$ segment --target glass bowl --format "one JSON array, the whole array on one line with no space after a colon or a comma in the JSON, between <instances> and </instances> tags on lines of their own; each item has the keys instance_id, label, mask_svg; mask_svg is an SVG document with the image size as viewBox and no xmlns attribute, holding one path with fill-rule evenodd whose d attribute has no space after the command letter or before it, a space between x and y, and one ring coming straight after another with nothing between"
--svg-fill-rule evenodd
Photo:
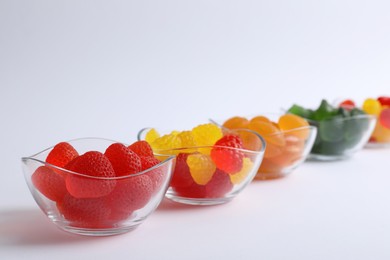
<instances>
[{"instance_id":1,"label":"glass bowl","mask_svg":"<svg viewBox=\"0 0 390 260\"><path fill-rule=\"evenodd\" d=\"M166 194L167 199L180 203L194 205L215 205L225 203L230 201L236 196L252 181L255 176L263 158L265 147L265 143L262 137L256 133L252 131L244 129L237 129L233 131L226 129L221 129L223 137L234 135L242 140L242 148L236 148L228 146L217 145L184 147L167 150L160 150L154 151L160 154L174 154L176 157L176 164L170 185ZM144 128L138 134L138 140L145 140L145 137L152 128Z\"/></svg>"},{"instance_id":2,"label":"glass bowl","mask_svg":"<svg viewBox=\"0 0 390 260\"><path fill-rule=\"evenodd\" d=\"M280 178L288 175L306 160L313 145L316 137L317 131L316 127L308 125L291 129L292 130L282 130L277 133L267 134L262 136L267 144L263 160L255 177L258 180L264 180ZM273 122L277 122L279 118L284 114L274 113L265 113L264 116ZM224 121L210 119L210 121L218 125L223 125ZM248 118L252 118L255 116L249 116Z\"/></svg>"},{"instance_id":3,"label":"glass bowl","mask_svg":"<svg viewBox=\"0 0 390 260\"><path fill-rule=\"evenodd\" d=\"M366 113L376 117L377 118L375 126L370 138L365 147L371 148L390 147L390 124L389 126L390 118L390 107L389 103L390 97L380 97L376 99L371 98L367 98L362 102L358 102L359 108L363 110L366 109ZM341 106L350 110L356 107L355 101L349 99L343 98L338 98L332 103L336 108ZM381 98L387 101L381 102ZM368 102L367 107L365 105L366 102Z\"/></svg>"},{"instance_id":4,"label":"glass bowl","mask_svg":"<svg viewBox=\"0 0 390 260\"><path fill-rule=\"evenodd\" d=\"M92 236L104 236L121 234L132 230L142 223L156 208L163 199L172 175L175 156L159 155L161 162L153 167L135 174L118 177L93 177L64 169L45 162L47 156L54 147L50 147L34 155L22 158L22 163L25 179L33 197L40 208L53 223L63 230L73 233ZM79 153L80 155L88 151L99 151L103 153L108 146L116 142L111 140L96 138L82 138L68 141ZM83 189L86 187L95 189L99 191L99 196L91 197L74 197L70 194L68 185L69 181L78 182ZM147 181L150 185L144 185Z\"/></svg>"},{"instance_id":5,"label":"glass bowl","mask_svg":"<svg viewBox=\"0 0 390 260\"><path fill-rule=\"evenodd\" d=\"M366 145L374 129L376 122L376 117L369 115L360 114L344 118L345 117L337 117L320 121L308 120L310 124L317 127L318 133L312 149L309 158L313 160L336 160L345 159L351 157L353 154L362 149L363 146Z\"/></svg>"}]
</instances>

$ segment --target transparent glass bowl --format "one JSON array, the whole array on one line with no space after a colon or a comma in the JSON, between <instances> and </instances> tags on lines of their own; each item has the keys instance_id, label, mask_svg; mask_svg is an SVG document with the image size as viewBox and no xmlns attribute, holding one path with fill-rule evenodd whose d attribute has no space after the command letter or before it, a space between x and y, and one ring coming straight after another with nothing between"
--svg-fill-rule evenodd
<instances>
[{"instance_id":1,"label":"transparent glass bowl","mask_svg":"<svg viewBox=\"0 0 390 260\"><path fill-rule=\"evenodd\" d=\"M26 181L33 197L40 208L55 225L64 230L73 233L92 236L104 236L120 234L130 231L142 223L156 208L164 197L166 191L171 178L174 164L174 156L161 155L159 156L163 161L153 167L142 172L126 176L108 178L98 177L93 177L54 166L45 162L47 156L54 147L50 147L34 155L22 158L22 164ZM105 149L116 141L98 138L82 138L68 141L80 154L93 150L104 153ZM82 187L87 187L107 191L101 196L94 198L75 198L68 192L67 183L71 179L80 183ZM142 183L149 180L154 184L146 190Z\"/></svg>"},{"instance_id":2,"label":"transparent glass bowl","mask_svg":"<svg viewBox=\"0 0 390 260\"><path fill-rule=\"evenodd\" d=\"M223 135L232 134L239 136L243 142L243 149L236 148L225 146L208 146L186 147L168 150L164 150L154 151L160 154L172 154L176 156L176 163L175 168L170 185L166 194L167 198L176 202L193 205L213 205L225 203L232 200L236 196L252 181L255 176L263 158L265 147L265 143L262 137L253 131L244 129L239 129L232 131L224 128ZM229 161L226 161L221 164L221 160L216 160L216 154L221 155L232 155ZM144 140L147 133L151 128L144 128L138 134L138 140ZM233 173L227 173L229 168L235 165L240 165L240 170ZM158 133L164 134L164 132L160 132L157 128Z\"/></svg>"},{"instance_id":3,"label":"transparent glass bowl","mask_svg":"<svg viewBox=\"0 0 390 260\"><path fill-rule=\"evenodd\" d=\"M261 164L255 177L258 180L263 180L274 179L284 177L289 174L306 160L313 145L316 137L317 131L316 127L309 125L289 130L281 131L275 134L263 135L262 137L264 138L267 145L262 163ZM284 114L272 113L267 113L265 114L261 114L273 122L277 122L279 118ZM211 122L221 126L224 121L210 119ZM248 118L252 118L255 116L249 116Z\"/></svg>"},{"instance_id":4,"label":"transparent glass bowl","mask_svg":"<svg viewBox=\"0 0 390 260\"><path fill-rule=\"evenodd\" d=\"M390 117L389 113L383 113L384 110L386 110L390 109L390 107L385 105L383 105L381 109L381 111L377 117L376 115L376 123L374 129L368 142L365 147L371 148L375 148L390 147L390 128L386 128L381 121L384 120L389 121ZM339 107L341 102L348 99L349 98L339 98L335 100L332 103L335 107ZM359 106L357 106L361 109L363 109L363 101L361 101ZM385 117L386 118L381 118L381 117ZM351 109L353 108L352 106Z\"/></svg>"},{"instance_id":5,"label":"transparent glass bowl","mask_svg":"<svg viewBox=\"0 0 390 260\"><path fill-rule=\"evenodd\" d=\"M317 137L310 154L309 158L313 160L337 160L349 158L363 147L368 141L374 129L376 122L376 117L368 115L356 115L351 117L343 118L339 117L326 120L319 121L307 120L310 124L317 127L318 131Z\"/></svg>"}]
</instances>

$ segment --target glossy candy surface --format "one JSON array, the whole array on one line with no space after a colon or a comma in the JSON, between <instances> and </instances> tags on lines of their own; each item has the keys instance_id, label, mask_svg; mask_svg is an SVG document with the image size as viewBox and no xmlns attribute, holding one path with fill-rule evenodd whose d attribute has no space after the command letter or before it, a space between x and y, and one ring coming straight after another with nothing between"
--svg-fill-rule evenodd
<instances>
[{"instance_id":1,"label":"glossy candy surface","mask_svg":"<svg viewBox=\"0 0 390 260\"><path fill-rule=\"evenodd\" d=\"M260 134L265 140L267 145L263 161L256 176L257 179L269 179L278 178L284 176L292 170L301 160L307 156L307 152L305 155L305 144L308 139L310 139L312 128L306 120L299 116L291 114L288 114L279 116L273 121L269 118L263 115L255 116L249 120L244 117L234 117L227 120L222 125L227 128L234 129L242 127L242 122L247 122L245 127ZM236 178L231 176L232 179ZM290 167L290 169L285 170Z\"/></svg>"},{"instance_id":2,"label":"glossy candy surface","mask_svg":"<svg viewBox=\"0 0 390 260\"><path fill-rule=\"evenodd\" d=\"M216 124L209 123L199 125L194 127L190 130L178 131L172 131L165 135L161 135L154 129L145 130L144 135L146 141L149 142L155 153L160 154L172 154L176 155L176 164L168 192L167 197L176 201L189 204L208 205L223 203L229 200L253 178L258 166L259 151L262 146L260 139L256 134L243 130L241 134L237 133L224 131ZM240 126L245 125L247 122L241 118L234 118L229 124ZM252 138L257 141L257 145L250 147L246 147L247 141ZM161 136L153 139L149 136Z\"/></svg>"}]
</instances>

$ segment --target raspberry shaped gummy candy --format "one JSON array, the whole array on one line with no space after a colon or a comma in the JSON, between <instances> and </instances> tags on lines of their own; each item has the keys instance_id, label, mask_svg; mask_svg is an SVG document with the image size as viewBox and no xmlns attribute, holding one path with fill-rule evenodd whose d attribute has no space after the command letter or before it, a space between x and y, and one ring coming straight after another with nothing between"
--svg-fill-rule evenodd
<instances>
[{"instance_id":1,"label":"raspberry shaped gummy candy","mask_svg":"<svg viewBox=\"0 0 390 260\"><path fill-rule=\"evenodd\" d=\"M245 157L243 160L243 166L241 170L237 173L233 174L230 174L230 179L233 184L238 184L244 181L253 168L253 163L250 158Z\"/></svg>"},{"instance_id":2,"label":"raspberry shaped gummy candy","mask_svg":"<svg viewBox=\"0 0 390 260\"><path fill-rule=\"evenodd\" d=\"M214 145L216 141L220 139L223 135L221 129L216 125L210 123L208 124L204 124L197 126L192 129L192 133L194 137L195 142L200 146L209 146Z\"/></svg>"},{"instance_id":3,"label":"raspberry shaped gummy candy","mask_svg":"<svg viewBox=\"0 0 390 260\"><path fill-rule=\"evenodd\" d=\"M147 142L143 140L135 142L128 147L131 150L139 156L148 156L152 157L153 155L153 151L151 147L148 142Z\"/></svg>"},{"instance_id":4,"label":"raspberry shaped gummy candy","mask_svg":"<svg viewBox=\"0 0 390 260\"><path fill-rule=\"evenodd\" d=\"M73 146L66 142L61 142L56 145L53 148L48 155L46 159L46 162L51 164L62 168L75 158L79 156L78 152L75 150Z\"/></svg>"},{"instance_id":5,"label":"raspberry shaped gummy candy","mask_svg":"<svg viewBox=\"0 0 390 260\"><path fill-rule=\"evenodd\" d=\"M64 179L61 175L54 171L50 168L46 166L38 167L31 177L32 182L37 189L46 197L51 200L57 202L62 200L67 192Z\"/></svg>"},{"instance_id":6,"label":"raspberry shaped gummy candy","mask_svg":"<svg viewBox=\"0 0 390 260\"><path fill-rule=\"evenodd\" d=\"M73 197L80 198L96 198L104 196L110 193L113 189L115 187L116 181L112 179L106 179L108 178L115 177L115 172L112 165L107 157L103 154L97 151L90 151L76 158L74 162L70 162L68 170L72 171L79 174L69 174L66 178L66 187L68 191Z\"/></svg>"},{"instance_id":7,"label":"raspberry shaped gummy candy","mask_svg":"<svg viewBox=\"0 0 390 260\"><path fill-rule=\"evenodd\" d=\"M212 159L215 163L218 169L230 174L234 174L238 172L242 169L243 163L244 153L238 149L242 149L242 140L238 136L231 134L226 135L216 142L212 149L210 154Z\"/></svg>"},{"instance_id":8,"label":"raspberry shaped gummy candy","mask_svg":"<svg viewBox=\"0 0 390 260\"><path fill-rule=\"evenodd\" d=\"M157 153L174 154L175 152L173 149L181 148L181 140L178 136L178 132L174 131L173 130L170 134L164 135L158 138L151 143L151 148L152 146L153 150L159 152Z\"/></svg>"},{"instance_id":9,"label":"raspberry shaped gummy candy","mask_svg":"<svg viewBox=\"0 0 390 260\"><path fill-rule=\"evenodd\" d=\"M230 179L229 174L226 173L218 169L217 169L213 176L211 180L205 187L205 197L208 198L220 198L224 196L224 195L232 190L233 186Z\"/></svg>"},{"instance_id":10,"label":"raspberry shaped gummy candy","mask_svg":"<svg viewBox=\"0 0 390 260\"><path fill-rule=\"evenodd\" d=\"M191 175L196 184L204 185L208 183L211 179L216 169L216 166L212 160L209 155L207 155L199 153L194 153L196 154L190 154L187 159L187 164L189 168L190 172Z\"/></svg>"},{"instance_id":11,"label":"raspberry shaped gummy candy","mask_svg":"<svg viewBox=\"0 0 390 260\"><path fill-rule=\"evenodd\" d=\"M185 187L187 187L195 183L191 175L189 167L187 163L187 159L189 155L190 154L184 153L179 153L176 158L176 162L170 185L174 188Z\"/></svg>"},{"instance_id":12,"label":"raspberry shaped gummy candy","mask_svg":"<svg viewBox=\"0 0 390 260\"><path fill-rule=\"evenodd\" d=\"M116 176L124 176L136 173L141 171L141 161L138 155L130 149L124 145L120 143L114 143L109 146L106 150L104 154L110 161L115 172Z\"/></svg>"}]
</instances>

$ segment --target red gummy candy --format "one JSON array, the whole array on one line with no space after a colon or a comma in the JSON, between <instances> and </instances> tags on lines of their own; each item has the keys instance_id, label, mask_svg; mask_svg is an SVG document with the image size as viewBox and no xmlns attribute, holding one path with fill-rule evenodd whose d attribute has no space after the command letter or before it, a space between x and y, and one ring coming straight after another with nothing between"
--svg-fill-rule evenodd
<instances>
[{"instance_id":1,"label":"red gummy candy","mask_svg":"<svg viewBox=\"0 0 390 260\"><path fill-rule=\"evenodd\" d=\"M383 106L390 106L390 97L384 96L382 96L377 99L381 104Z\"/></svg>"},{"instance_id":2,"label":"red gummy candy","mask_svg":"<svg viewBox=\"0 0 390 260\"><path fill-rule=\"evenodd\" d=\"M176 158L176 162L170 185L174 188L185 187L187 187L195 183L192 177L188 166L186 161L189 154L185 153L179 153Z\"/></svg>"},{"instance_id":3,"label":"red gummy candy","mask_svg":"<svg viewBox=\"0 0 390 260\"><path fill-rule=\"evenodd\" d=\"M107 148L104 155L108 158L112 165L114 169L116 176L126 176L132 174L137 173L141 171L141 161L138 155L124 145L120 143L114 143Z\"/></svg>"},{"instance_id":4,"label":"red gummy candy","mask_svg":"<svg viewBox=\"0 0 390 260\"><path fill-rule=\"evenodd\" d=\"M115 188L106 198L106 202L110 207L114 214L118 216L123 216L143 207L148 203L151 198L152 192L152 182L150 178L144 174L133 176L123 179L118 179L117 184Z\"/></svg>"},{"instance_id":5,"label":"red gummy candy","mask_svg":"<svg viewBox=\"0 0 390 260\"><path fill-rule=\"evenodd\" d=\"M128 147L128 148L134 152L139 156L143 156L152 157L153 155L153 151L151 147L147 141L142 140L140 141L134 142L133 144Z\"/></svg>"},{"instance_id":6,"label":"red gummy candy","mask_svg":"<svg viewBox=\"0 0 390 260\"><path fill-rule=\"evenodd\" d=\"M151 170L146 173L150 178L152 183L152 186L153 194L159 191L161 187L165 180L164 167L165 166L161 166L161 167ZM141 159L142 171L146 170L160 163L160 161L153 156L141 156L140 159Z\"/></svg>"},{"instance_id":7,"label":"red gummy candy","mask_svg":"<svg viewBox=\"0 0 390 260\"><path fill-rule=\"evenodd\" d=\"M189 198L206 198L206 189L205 185L200 185L194 182L190 185L185 187L173 187L173 189L176 193L179 196Z\"/></svg>"},{"instance_id":8,"label":"red gummy candy","mask_svg":"<svg viewBox=\"0 0 390 260\"><path fill-rule=\"evenodd\" d=\"M206 184L205 189L205 196L208 198L218 198L222 197L227 193L231 191L233 187L233 185L228 174L218 169L217 169L213 175L212 179Z\"/></svg>"},{"instance_id":9,"label":"red gummy candy","mask_svg":"<svg viewBox=\"0 0 390 260\"><path fill-rule=\"evenodd\" d=\"M54 171L50 168L46 166L39 166L33 174L31 178L34 185L39 191L41 193L50 200L58 202L62 200L67 192L64 179L61 175Z\"/></svg>"},{"instance_id":10,"label":"red gummy candy","mask_svg":"<svg viewBox=\"0 0 390 260\"><path fill-rule=\"evenodd\" d=\"M46 162L51 164L62 168L75 158L79 156L78 152L68 143L66 142L61 142L56 145L53 148L48 155L46 159Z\"/></svg>"},{"instance_id":11,"label":"red gummy candy","mask_svg":"<svg viewBox=\"0 0 390 260\"><path fill-rule=\"evenodd\" d=\"M243 160L244 154L240 151L233 148L243 148L242 141L238 136L229 134L223 137L217 141L211 151L210 155L213 160L218 168L227 173L232 174L236 173L240 171L243 165ZM228 146L230 148L224 148Z\"/></svg>"},{"instance_id":12,"label":"red gummy candy","mask_svg":"<svg viewBox=\"0 0 390 260\"><path fill-rule=\"evenodd\" d=\"M95 151L90 151L76 158L74 162L70 162L67 166L68 170L88 176L82 176L75 174L69 174L66 178L66 188L71 195L77 198L96 198L104 196L110 193L115 186L116 182L115 180L103 179L106 178L115 177L115 172L108 158L102 153ZM99 178L90 178L89 176L94 177L101 177Z\"/></svg>"},{"instance_id":13,"label":"red gummy candy","mask_svg":"<svg viewBox=\"0 0 390 260\"><path fill-rule=\"evenodd\" d=\"M341 107L348 110L352 110L356 105L355 105L354 101L350 100L344 100L344 101L340 103L339 107Z\"/></svg>"},{"instance_id":14,"label":"red gummy candy","mask_svg":"<svg viewBox=\"0 0 390 260\"><path fill-rule=\"evenodd\" d=\"M232 190L233 186L230 179L229 174L228 174L218 169L214 173L212 179L205 185L200 185L194 182L190 186L184 187L174 187L175 192L179 196L190 198L219 198L224 197L224 195Z\"/></svg>"},{"instance_id":15,"label":"red gummy candy","mask_svg":"<svg viewBox=\"0 0 390 260\"><path fill-rule=\"evenodd\" d=\"M386 108L382 110L379 116L379 120L382 126L388 129L390 129L390 108Z\"/></svg>"},{"instance_id":16,"label":"red gummy candy","mask_svg":"<svg viewBox=\"0 0 390 260\"><path fill-rule=\"evenodd\" d=\"M104 198L76 198L72 196L68 193L66 194L62 203L57 203L57 207L66 220L70 221L71 226L81 227L86 228L104 228L112 226L110 219L111 213L111 209L106 206Z\"/></svg>"}]
</instances>

